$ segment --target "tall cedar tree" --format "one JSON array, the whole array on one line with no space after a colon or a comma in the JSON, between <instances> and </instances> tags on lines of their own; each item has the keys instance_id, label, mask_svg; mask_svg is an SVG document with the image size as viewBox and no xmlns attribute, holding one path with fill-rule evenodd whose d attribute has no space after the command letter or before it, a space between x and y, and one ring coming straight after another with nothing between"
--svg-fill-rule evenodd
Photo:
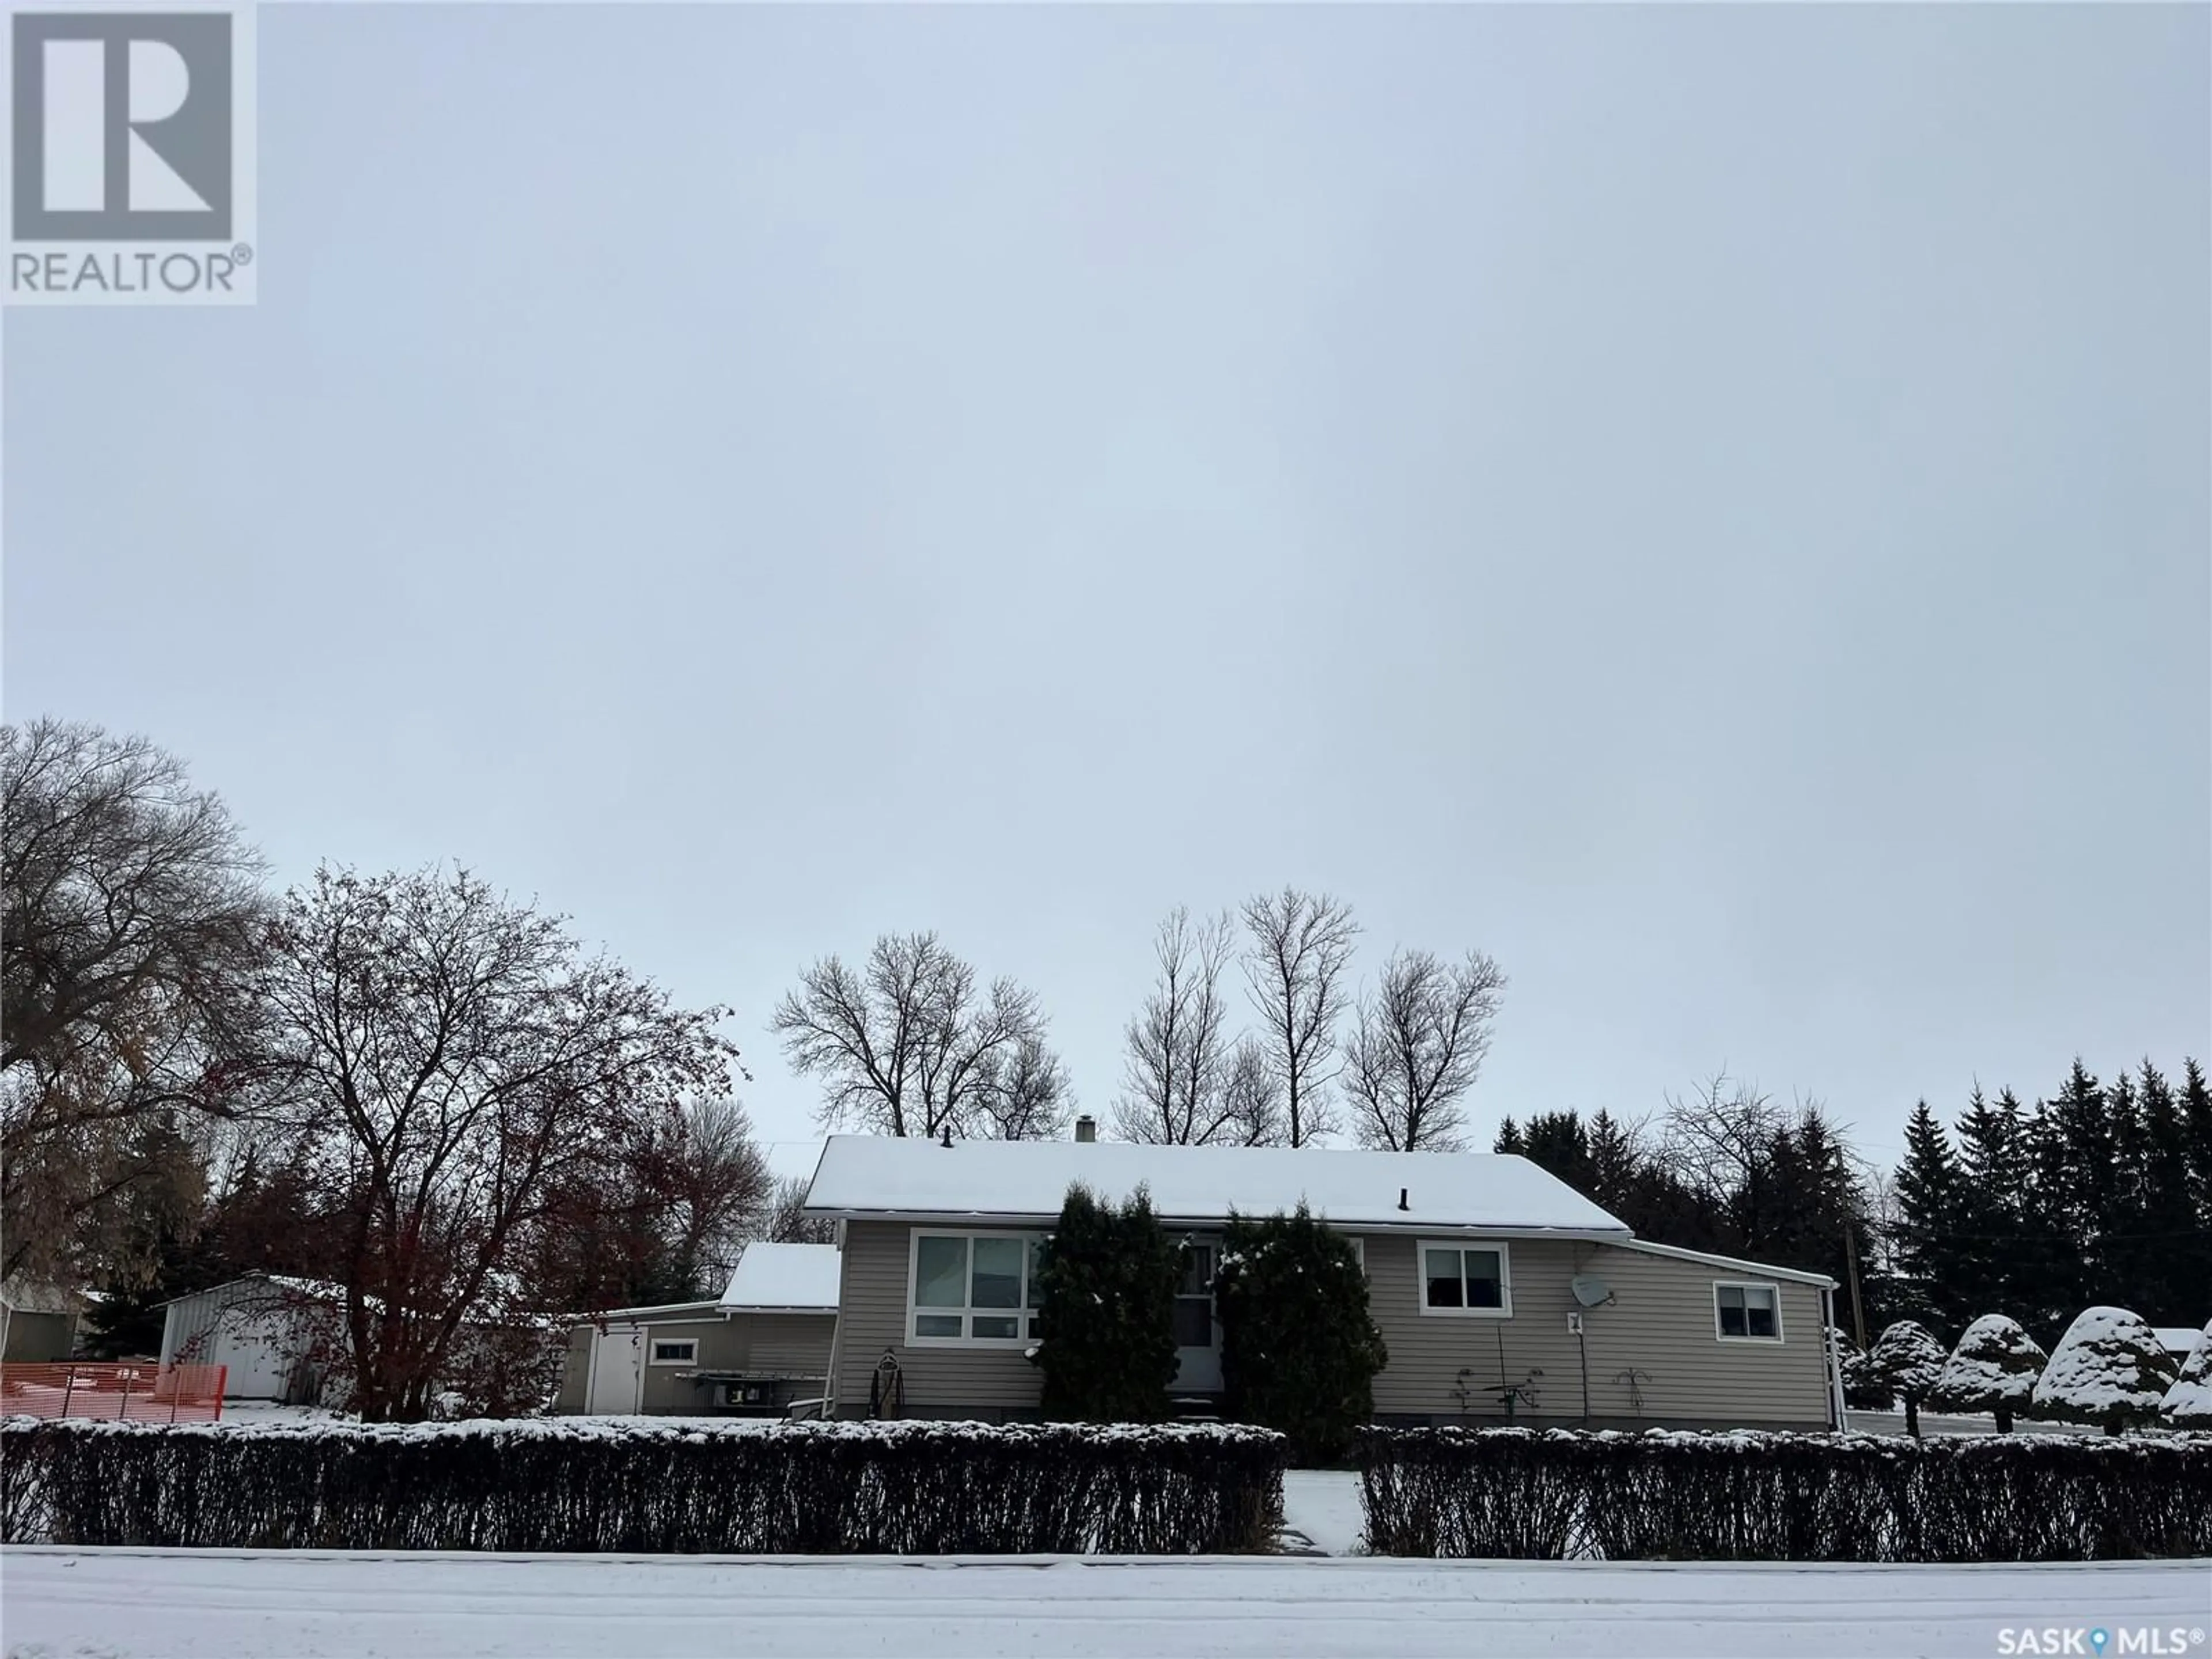
<instances>
[{"instance_id":1,"label":"tall cedar tree","mask_svg":"<svg viewBox=\"0 0 2212 1659\"><path fill-rule=\"evenodd\" d=\"M1038 1342L1031 1358L1042 1372L1042 1412L1048 1421L1152 1422L1164 1417L1178 1362L1172 1327L1175 1292L1181 1273L1181 1249L1159 1222L1142 1188L1117 1208L1102 1201L1079 1183L1068 1188L1058 1223L1039 1250Z\"/></svg>"},{"instance_id":2,"label":"tall cedar tree","mask_svg":"<svg viewBox=\"0 0 2212 1659\"><path fill-rule=\"evenodd\" d=\"M1231 1217L1214 1288L1223 1334L1222 1360L1228 1412L1233 1419L1274 1428L1288 1437L1297 1457L1323 1462L1346 1455L1356 1430L1373 1417L1372 1381L1388 1360L1388 1351L1369 1311L1367 1282L1352 1242L1317 1220L1302 1203L1294 1213L1261 1218Z\"/></svg>"}]
</instances>

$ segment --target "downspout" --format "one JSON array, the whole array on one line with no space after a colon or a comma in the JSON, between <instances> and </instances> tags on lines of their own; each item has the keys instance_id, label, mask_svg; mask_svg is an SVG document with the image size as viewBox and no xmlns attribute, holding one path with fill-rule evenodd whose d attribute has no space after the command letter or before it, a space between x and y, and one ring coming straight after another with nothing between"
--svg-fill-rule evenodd
<instances>
[{"instance_id":1,"label":"downspout","mask_svg":"<svg viewBox=\"0 0 2212 1659\"><path fill-rule=\"evenodd\" d=\"M833 1329L829 1364L830 1375L825 1382L826 1402L821 1413L822 1421L838 1416L840 1409L839 1388L841 1376L840 1367L844 1332L842 1315L846 1301L846 1280L850 1270L849 1259L846 1253L848 1240L848 1222L841 1218L836 1224L835 1243L840 1253L841 1272L838 1310Z\"/></svg>"}]
</instances>

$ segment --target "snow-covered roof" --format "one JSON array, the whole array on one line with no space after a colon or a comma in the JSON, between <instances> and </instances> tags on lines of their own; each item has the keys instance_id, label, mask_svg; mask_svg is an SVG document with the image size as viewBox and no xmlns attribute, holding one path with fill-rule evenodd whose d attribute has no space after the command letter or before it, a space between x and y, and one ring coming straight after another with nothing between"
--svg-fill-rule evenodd
<instances>
[{"instance_id":1,"label":"snow-covered roof","mask_svg":"<svg viewBox=\"0 0 2212 1659\"><path fill-rule=\"evenodd\" d=\"M1775 1279L1832 1288L1838 1283L1830 1276L1815 1272L1784 1267L1641 1240L1620 1240L1612 1242L1616 1248Z\"/></svg>"},{"instance_id":2,"label":"snow-covered roof","mask_svg":"<svg viewBox=\"0 0 2212 1659\"><path fill-rule=\"evenodd\" d=\"M2154 1328L2154 1334L2160 1344L2168 1353L2185 1356L2191 1352L2203 1332L2201 1328Z\"/></svg>"},{"instance_id":3,"label":"snow-covered roof","mask_svg":"<svg viewBox=\"0 0 2212 1659\"><path fill-rule=\"evenodd\" d=\"M77 1312L83 1298L57 1285L18 1276L0 1283L0 1303L12 1312L26 1314L64 1315Z\"/></svg>"},{"instance_id":4,"label":"snow-covered roof","mask_svg":"<svg viewBox=\"0 0 2212 1659\"><path fill-rule=\"evenodd\" d=\"M840 1303L840 1251L833 1245L757 1242L745 1246L719 1305L726 1310L799 1310L836 1312Z\"/></svg>"},{"instance_id":5,"label":"snow-covered roof","mask_svg":"<svg viewBox=\"0 0 2212 1659\"><path fill-rule=\"evenodd\" d=\"M1535 1164L1517 1155L1377 1152L1281 1147L1170 1146L1115 1142L956 1140L950 1147L927 1139L834 1135L826 1143L807 1196L807 1211L846 1216L974 1216L1038 1220L1058 1216L1069 1186L1079 1182L1105 1200L1119 1201L1145 1186L1155 1212L1169 1223L1218 1222L1231 1213L1263 1214L1291 1210L1303 1200L1316 1216L1338 1224L1389 1229L1479 1228L1503 1234L1566 1233L1613 1238L1629 1237L1627 1226Z\"/></svg>"}]
</instances>

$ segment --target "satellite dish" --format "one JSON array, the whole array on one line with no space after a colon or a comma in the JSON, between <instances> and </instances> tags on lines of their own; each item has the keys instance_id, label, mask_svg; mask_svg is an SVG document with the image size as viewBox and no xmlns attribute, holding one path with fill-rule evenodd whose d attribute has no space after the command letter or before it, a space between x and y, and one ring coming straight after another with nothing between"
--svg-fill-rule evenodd
<instances>
[{"instance_id":1,"label":"satellite dish","mask_svg":"<svg viewBox=\"0 0 2212 1659\"><path fill-rule=\"evenodd\" d=\"M1594 1274L1577 1274L1572 1279L1571 1287L1575 1299L1583 1308L1592 1308L1610 1304L1613 1299L1613 1294L1602 1279Z\"/></svg>"}]
</instances>

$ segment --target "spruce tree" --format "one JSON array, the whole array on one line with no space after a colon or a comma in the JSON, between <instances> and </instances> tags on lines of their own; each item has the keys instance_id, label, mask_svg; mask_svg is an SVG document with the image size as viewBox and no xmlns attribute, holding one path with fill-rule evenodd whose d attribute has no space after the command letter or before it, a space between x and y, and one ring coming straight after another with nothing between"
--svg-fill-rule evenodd
<instances>
[{"instance_id":1,"label":"spruce tree","mask_svg":"<svg viewBox=\"0 0 2212 1659\"><path fill-rule=\"evenodd\" d=\"M1960 1295L1968 1306L2001 1313L2023 1323L2039 1318L2043 1310L2035 1292L2033 1264L2027 1257L2027 1211L2031 1170L2027 1130L2020 1102L2010 1089L2003 1090L1993 1103L1986 1099L1978 1084L1958 1129L1961 1193L1959 1272Z\"/></svg>"},{"instance_id":2,"label":"spruce tree","mask_svg":"<svg viewBox=\"0 0 2212 1659\"><path fill-rule=\"evenodd\" d=\"M1916 1106L1906 1126L1906 1153L1895 1178L1900 1219L1895 1242L1899 1269L1916 1307L1944 1330L1957 1330L1963 1322L1966 1306L1960 1293L1964 1198L1960 1166L1945 1130L1923 1098Z\"/></svg>"},{"instance_id":3,"label":"spruce tree","mask_svg":"<svg viewBox=\"0 0 2212 1659\"><path fill-rule=\"evenodd\" d=\"M1078 1184L1070 1188L1054 1231L1040 1248L1036 1272L1039 1291L1038 1342L1030 1357L1043 1372L1042 1408L1048 1421L1154 1422L1164 1417L1178 1363L1172 1324L1175 1292L1181 1272L1181 1250L1152 1211L1148 1195L1142 1188L1116 1209Z\"/></svg>"},{"instance_id":4,"label":"spruce tree","mask_svg":"<svg viewBox=\"0 0 2212 1659\"><path fill-rule=\"evenodd\" d=\"M2185 1073L2179 1094L2184 1136L2191 1172L2191 1194L2199 1226L2212 1232L2212 1090L2209 1090L2203 1069L2196 1059L2185 1060Z\"/></svg>"},{"instance_id":5,"label":"spruce tree","mask_svg":"<svg viewBox=\"0 0 2212 1659\"><path fill-rule=\"evenodd\" d=\"M2057 1337L2086 1300L2090 1269L2086 1259L2093 1231L2072 1142L2055 1103L2039 1099L2026 1121L2031 1174L2021 1260L2033 1289L2033 1316L2022 1319L2031 1330Z\"/></svg>"},{"instance_id":6,"label":"spruce tree","mask_svg":"<svg viewBox=\"0 0 2212 1659\"><path fill-rule=\"evenodd\" d=\"M1577 1190L1587 1194L1592 1187L1594 1172L1587 1135L1577 1112L1571 1110L1532 1115L1521 1138L1522 1154Z\"/></svg>"},{"instance_id":7,"label":"spruce tree","mask_svg":"<svg viewBox=\"0 0 2212 1659\"><path fill-rule=\"evenodd\" d=\"M1503 1120L1493 1146L1493 1152L1499 1154L1524 1155L1525 1148L1521 1131L1512 1117L1509 1115Z\"/></svg>"},{"instance_id":8,"label":"spruce tree","mask_svg":"<svg viewBox=\"0 0 2212 1659\"><path fill-rule=\"evenodd\" d=\"M2193 1324L2202 1313L2212 1279L2212 1231L2199 1218L2191 1196L2186 1125L2166 1079L2146 1060L2140 1071L2136 1095L2140 1108L2141 1140L2136 1239L2130 1254L2139 1289L2137 1304L2154 1324Z\"/></svg>"}]
</instances>

